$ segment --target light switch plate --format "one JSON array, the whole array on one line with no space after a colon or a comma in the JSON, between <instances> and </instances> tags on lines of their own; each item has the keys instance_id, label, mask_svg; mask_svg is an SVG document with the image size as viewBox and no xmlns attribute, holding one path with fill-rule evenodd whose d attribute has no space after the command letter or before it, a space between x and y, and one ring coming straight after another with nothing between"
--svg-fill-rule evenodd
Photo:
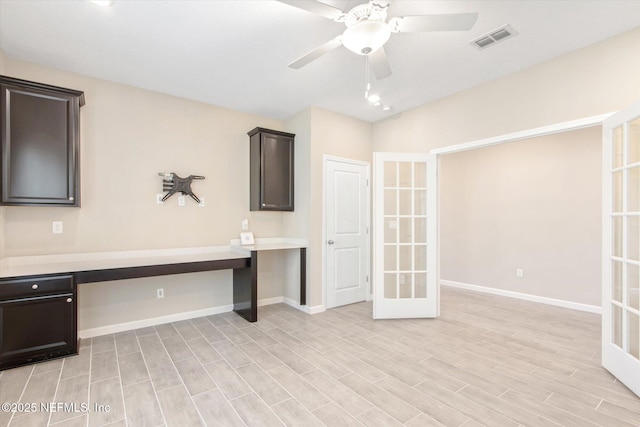
<instances>
[{"instance_id":1,"label":"light switch plate","mask_svg":"<svg viewBox=\"0 0 640 427\"><path fill-rule=\"evenodd\" d=\"M63 222L61 221L53 221L52 224L52 233L55 234L62 234L63 232Z\"/></svg>"}]
</instances>

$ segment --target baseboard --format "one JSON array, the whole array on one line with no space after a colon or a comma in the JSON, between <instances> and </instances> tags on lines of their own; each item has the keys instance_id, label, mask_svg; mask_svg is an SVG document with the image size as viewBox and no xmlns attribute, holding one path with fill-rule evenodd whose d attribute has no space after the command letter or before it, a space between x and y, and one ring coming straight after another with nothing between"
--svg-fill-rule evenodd
<instances>
[{"instance_id":1,"label":"baseboard","mask_svg":"<svg viewBox=\"0 0 640 427\"><path fill-rule=\"evenodd\" d=\"M146 327L196 318L229 312L233 310L233 304L229 305L191 311L135 321L122 323L95 328L80 330L78 332L78 337L83 339L133 330ZM326 311L324 306L317 306L311 307L299 305L295 300L282 297L274 297L258 300L258 307L263 306L280 303L284 303L300 310L308 314L315 314Z\"/></svg>"},{"instance_id":2,"label":"baseboard","mask_svg":"<svg viewBox=\"0 0 640 427\"><path fill-rule=\"evenodd\" d=\"M263 306L275 304L284 302L283 297L279 297L267 298L258 300L258 307Z\"/></svg>"},{"instance_id":3,"label":"baseboard","mask_svg":"<svg viewBox=\"0 0 640 427\"><path fill-rule=\"evenodd\" d=\"M284 303L303 312L311 315L319 313L326 311L324 305L313 306L301 305L295 300L288 298L284 297L283 300Z\"/></svg>"},{"instance_id":4,"label":"baseboard","mask_svg":"<svg viewBox=\"0 0 640 427\"><path fill-rule=\"evenodd\" d=\"M105 335L115 333L128 331L146 327L201 317L229 312L233 310L233 305L226 305L217 307L191 311L135 321L82 330L78 330L78 337L83 339Z\"/></svg>"},{"instance_id":5,"label":"baseboard","mask_svg":"<svg viewBox=\"0 0 640 427\"><path fill-rule=\"evenodd\" d=\"M582 311L598 314L602 314L602 308L597 306L590 305L563 300L544 297L528 294L481 286L446 280L440 280L441 285L446 286L470 290L474 291L502 296L524 300L572 309Z\"/></svg>"}]
</instances>

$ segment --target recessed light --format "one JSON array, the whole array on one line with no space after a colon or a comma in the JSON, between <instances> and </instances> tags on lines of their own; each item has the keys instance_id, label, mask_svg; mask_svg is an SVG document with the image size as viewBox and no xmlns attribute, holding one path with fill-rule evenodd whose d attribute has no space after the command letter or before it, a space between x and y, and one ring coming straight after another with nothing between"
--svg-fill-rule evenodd
<instances>
[{"instance_id":1,"label":"recessed light","mask_svg":"<svg viewBox=\"0 0 640 427\"><path fill-rule=\"evenodd\" d=\"M91 2L95 4L100 6L107 7L113 5L114 1L115 0L91 0Z\"/></svg>"},{"instance_id":2,"label":"recessed light","mask_svg":"<svg viewBox=\"0 0 640 427\"><path fill-rule=\"evenodd\" d=\"M367 98L370 103L375 104L380 102L380 96L376 94L372 94Z\"/></svg>"},{"instance_id":3,"label":"recessed light","mask_svg":"<svg viewBox=\"0 0 640 427\"><path fill-rule=\"evenodd\" d=\"M382 110L386 112L391 111L392 107L389 105L383 105L382 108Z\"/></svg>"}]
</instances>

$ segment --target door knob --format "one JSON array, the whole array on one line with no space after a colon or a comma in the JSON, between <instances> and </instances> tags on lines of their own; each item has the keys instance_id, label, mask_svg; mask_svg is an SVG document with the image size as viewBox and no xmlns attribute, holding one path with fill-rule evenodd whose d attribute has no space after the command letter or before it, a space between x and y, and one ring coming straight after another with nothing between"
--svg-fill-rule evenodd
<instances>
[{"instance_id":1,"label":"door knob","mask_svg":"<svg viewBox=\"0 0 640 427\"><path fill-rule=\"evenodd\" d=\"M335 242L333 240L329 240L326 242L330 245L333 245Z\"/></svg>"}]
</instances>

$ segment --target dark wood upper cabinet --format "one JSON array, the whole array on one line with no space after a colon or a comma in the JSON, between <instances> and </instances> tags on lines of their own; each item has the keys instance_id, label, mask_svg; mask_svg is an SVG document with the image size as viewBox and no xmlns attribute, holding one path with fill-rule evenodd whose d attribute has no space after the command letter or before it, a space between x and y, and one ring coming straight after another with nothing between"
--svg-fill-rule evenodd
<instances>
[{"instance_id":1,"label":"dark wood upper cabinet","mask_svg":"<svg viewBox=\"0 0 640 427\"><path fill-rule=\"evenodd\" d=\"M271 130L257 127L249 132L250 140L250 211L260 210L273 211L294 211L294 134Z\"/></svg>"},{"instance_id":2,"label":"dark wood upper cabinet","mask_svg":"<svg viewBox=\"0 0 640 427\"><path fill-rule=\"evenodd\" d=\"M63 206L80 206L79 154L79 111L84 102L84 92L13 78L0 75L0 122L1 138L0 169L1 205Z\"/></svg>"}]
</instances>

